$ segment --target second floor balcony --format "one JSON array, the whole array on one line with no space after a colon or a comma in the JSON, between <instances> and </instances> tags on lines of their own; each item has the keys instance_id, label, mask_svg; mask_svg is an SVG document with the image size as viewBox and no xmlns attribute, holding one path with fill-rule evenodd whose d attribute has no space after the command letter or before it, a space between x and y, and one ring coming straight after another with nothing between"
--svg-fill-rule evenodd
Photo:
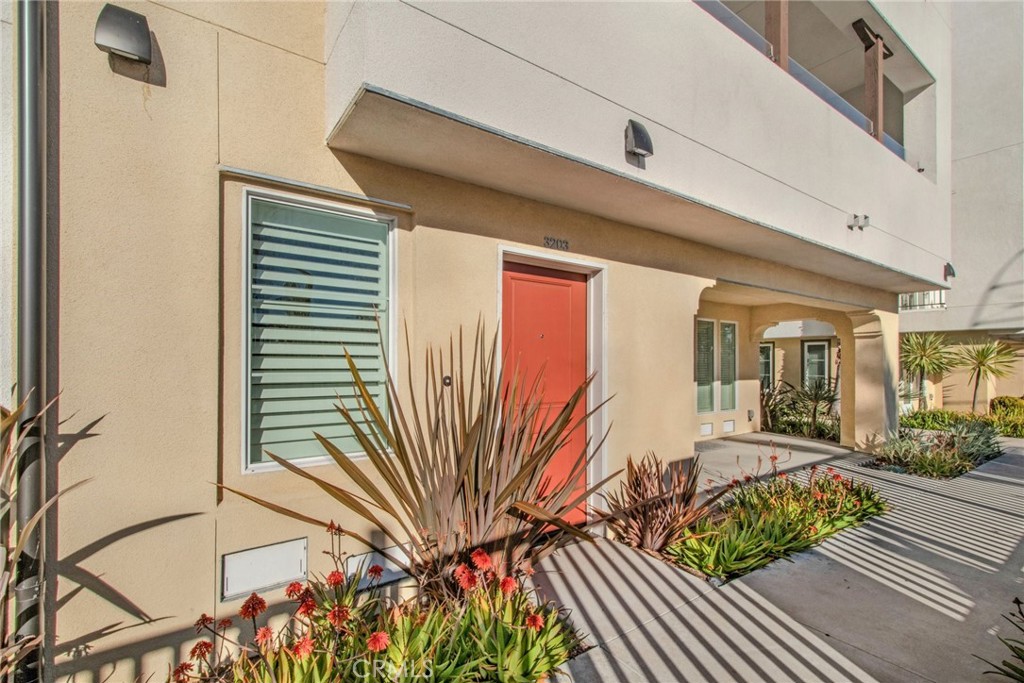
<instances>
[{"instance_id":1,"label":"second floor balcony","mask_svg":"<svg viewBox=\"0 0 1024 683\"><path fill-rule=\"evenodd\" d=\"M775 0L695 0L696 4L765 56L778 64L794 78L860 129L875 137L890 151L933 178L935 128L934 77L879 13L870 4L845 0L826 2ZM877 57L872 54L877 42Z\"/></svg>"},{"instance_id":2,"label":"second floor balcony","mask_svg":"<svg viewBox=\"0 0 1024 683\"><path fill-rule=\"evenodd\" d=\"M902 117L890 115L889 138L906 148L906 162L833 103L774 63L696 2L646 3L407 3L356 2L349 13L329 3L326 80L326 136L334 149L436 174L809 271L898 292L941 287L950 242L949 151L948 28L929 4L891 22L928 64L937 64L934 83L902 103ZM654 145L654 155L641 160L625 152L624 132L630 119L644 125ZM801 58L798 40L792 59L836 93L858 88L853 74L848 87L828 75L826 66ZM883 34L888 30L869 2L838 2ZM895 67L904 49L893 34L894 57L886 61L887 77L896 87L908 87ZM845 45L836 66L858 58L863 79L863 47ZM834 28L848 40L858 40L852 30ZM892 122L903 120L902 134Z\"/></svg>"}]
</instances>

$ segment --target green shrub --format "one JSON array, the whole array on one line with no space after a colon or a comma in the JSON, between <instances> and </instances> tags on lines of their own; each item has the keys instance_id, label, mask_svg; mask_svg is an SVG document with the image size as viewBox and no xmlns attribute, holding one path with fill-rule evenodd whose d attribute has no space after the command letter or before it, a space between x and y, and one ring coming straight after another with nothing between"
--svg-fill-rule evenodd
<instances>
[{"instance_id":1,"label":"green shrub","mask_svg":"<svg viewBox=\"0 0 1024 683\"><path fill-rule=\"evenodd\" d=\"M1011 396L1000 396L990 400L990 414L995 416L1011 418L1017 418L1024 419L1024 398Z\"/></svg>"},{"instance_id":2,"label":"green shrub","mask_svg":"<svg viewBox=\"0 0 1024 683\"><path fill-rule=\"evenodd\" d=\"M981 421L992 426L998 431L1000 435L1013 438L1024 438L1024 416L1019 416L989 415L981 417Z\"/></svg>"},{"instance_id":3,"label":"green shrub","mask_svg":"<svg viewBox=\"0 0 1024 683\"><path fill-rule=\"evenodd\" d=\"M900 417L900 426L904 428L934 430L945 430L959 424L980 423L990 425L1002 436L1017 438L1024 438L1024 415L1018 415L1011 412L996 412L986 415L980 415L969 413L964 413L948 410L928 410L914 412Z\"/></svg>"},{"instance_id":4,"label":"green shrub","mask_svg":"<svg viewBox=\"0 0 1024 683\"><path fill-rule=\"evenodd\" d=\"M728 580L762 567L774 560L811 547L833 534L883 512L886 508L885 502L870 485L847 479L830 467L822 471L817 466L810 468L807 483L802 483L776 471L765 481L734 482L731 499L723 507L717 520L705 519L689 531L680 542L667 548L666 555L674 561L713 577Z\"/></svg>"},{"instance_id":5,"label":"green shrub","mask_svg":"<svg viewBox=\"0 0 1024 683\"><path fill-rule=\"evenodd\" d=\"M949 410L933 409L917 411L899 417L900 426L905 428L933 430L946 429L955 424L973 420L977 417Z\"/></svg>"}]
</instances>

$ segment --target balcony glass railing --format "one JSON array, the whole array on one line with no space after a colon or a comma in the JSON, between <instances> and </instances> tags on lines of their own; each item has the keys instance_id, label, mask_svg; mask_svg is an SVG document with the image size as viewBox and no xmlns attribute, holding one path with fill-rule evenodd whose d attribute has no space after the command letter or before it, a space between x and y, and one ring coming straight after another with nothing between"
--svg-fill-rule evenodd
<instances>
[{"instance_id":1,"label":"balcony glass railing","mask_svg":"<svg viewBox=\"0 0 1024 683\"><path fill-rule=\"evenodd\" d=\"M789 57L789 74L837 111L863 130L870 134L872 130L871 122L866 116L796 61ZM769 56L773 55L773 46L761 35L719 0L694 0L696 4L764 55ZM883 140L884 146L902 159L906 159L905 148L889 135L884 133Z\"/></svg>"},{"instance_id":2,"label":"balcony glass railing","mask_svg":"<svg viewBox=\"0 0 1024 683\"><path fill-rule=\"evenodd\" d=\"M866 116L792 58L789 58L789 73L798 81L837 111L854 123L864 131L871 133L871 122Z\"/></svg>"},{"instance_id":3,"label":"balcony glass railing","mask_svg":"<svg viewBox=\"0 0 1024 683\"><path fill-rule=\"evenodd\" d=\"M900 311L939 309L943 309L947 306L945 298L946 290L933 290L929 291L901 294L899 298L899 307Z\"/></svg>"},{"instance_id":4,"label":"balcony glass railing","mask_svg":"<svg viewBox=\"0 0 1024 683\"><path fill-rule=\"evenodd\" d=\"M719 0L694 0L696 4L706 11L728 28L766 56L772 56L772 45L761 35L727 7Z\"/></svg>"}]
</instances>

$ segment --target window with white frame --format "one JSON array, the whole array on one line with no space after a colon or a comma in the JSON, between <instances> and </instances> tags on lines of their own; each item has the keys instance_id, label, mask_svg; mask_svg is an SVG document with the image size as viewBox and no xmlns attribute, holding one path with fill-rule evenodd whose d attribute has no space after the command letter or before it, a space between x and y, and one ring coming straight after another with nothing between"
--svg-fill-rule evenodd
<instances>
[{"instance_id":1,"label":"window with white frame","mask_svg":"<svg viewBox=\"0 0 1024 683\"><path fill-rule=\"evenodd\" d=\"M735 410L738 402L738 323L703 319L697 319L696 324L695 357L695 377L697 388L697 413L704 413Z\"/></svg>"},{"instance_id":2,"label":"window with white frame","mask_svg":"<svg viewBox=\"0 0 1024 683\"><path fill-rule=\"evenodd\" d=\"M291 461L326 456L313 432L326 437L346 453L362 451L352 431L334 407L339 397L354 408L355 382L344 355L347 349L370 393L383 409L385 392L384 349L388 349L391 288L391 221L355 210L253 194L248 196L248 426L247 467L269 462L264 450Z\"/></svg>"},{"instance_id":3,"label":"window with white frame","mask_svg":"<svg viewBox=\"0 0 1024 683\"><path fill-rule=\"evenodd\" d=\"M930 291L900 294L899 299L899 311L905 311L918 310L941 309L946 308L946 290L933 290Z\"/></svg>"},{"instance_id":4,"label":"window with white frame","mask_svg":"<svg viewBox=\"0 0 1024 683\"><path fill-rule=\"evenodd\" d=\"M766 342L759 345L759 376L762 389L769 389L773 387L775 383L774 360L774 343L770 342Z\"/></svg>"},{"instance_id":5,"label":"window with white frame","mask_svg":"<svg viewBox=\"0 0 1024 683\"><path fill-rule=\"evenodd\" d=\"M803 382L805 387L810 387L817 381L821 380L827 383L830 379L829 367L830 345L828 341L804 341L802 346L803 354Z\"/></svg>"},{"instance_id":6,"label":"window with white frame","mask_svg":"<svg viewBox=\"0 0 1024 683\"><path fill-rule=\"evenodd\" d=\"M736 410L737 400L737 323L721 322L719 326L720 348L719 370L720 386L720 410L725 411Z\"/></svg>"}]
</instances>

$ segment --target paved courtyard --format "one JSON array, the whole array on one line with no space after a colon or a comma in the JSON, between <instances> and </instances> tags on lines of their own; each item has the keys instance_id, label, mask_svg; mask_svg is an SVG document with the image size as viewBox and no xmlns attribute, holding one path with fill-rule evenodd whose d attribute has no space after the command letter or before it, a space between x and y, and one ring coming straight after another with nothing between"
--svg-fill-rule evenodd
<instances>
[{"instance_id":1,"label":"paved courtyard","mask_svg":"<svg viewBox=\"0 0 1024 683\"><path fill-rule=\"evenodd\" d=\"M794 465L825 459L839 470L875 484L892 505L889 513L859 528L839 534L816 548L717 588L654 558L606 540L572 546L546 560L535 578L540 591L572 609L572 619L595 647L571 662L564 680L587 683L626 681L630 683L810 681L831 683L877 681L963 683L997 679L981 675L986 666L971 654L999 661L1006 651L995 636L1008 633L1002 616L1024 589L1024 441L1007 441L1003 456L954 481L935 481L858 467L860 456L845 449L792 439ZM707 476L729 479L736 464L729 439L704 452ZM755 458L761 435L735 440L735 452Z\"/></svg>"}]
</instances>

